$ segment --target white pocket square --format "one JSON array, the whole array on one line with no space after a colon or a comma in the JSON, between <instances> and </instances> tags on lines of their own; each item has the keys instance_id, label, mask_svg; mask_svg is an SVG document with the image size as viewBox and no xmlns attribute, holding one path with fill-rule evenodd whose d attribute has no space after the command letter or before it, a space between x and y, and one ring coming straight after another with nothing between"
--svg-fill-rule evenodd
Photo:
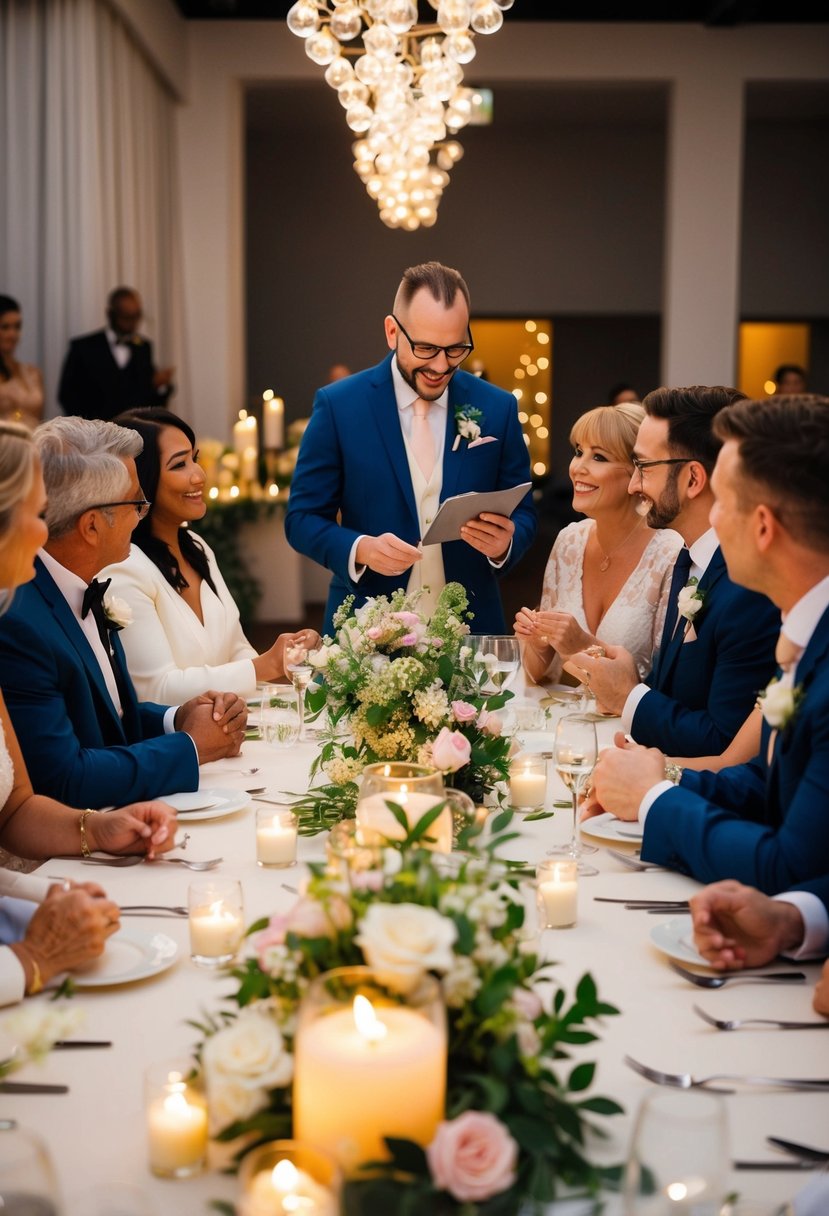
<instances>
[{"instance_id":1,"label":"white pocket square","mask_svg":"<svg viewBox=\"0 0 829 1216\"><path fill-rule=\"evenodd\" d=\"M468 445L469 449L494 442L497 442L497 438L493 436L482 436L474 440L470 441Z\"/></svg>"}]
</instances>

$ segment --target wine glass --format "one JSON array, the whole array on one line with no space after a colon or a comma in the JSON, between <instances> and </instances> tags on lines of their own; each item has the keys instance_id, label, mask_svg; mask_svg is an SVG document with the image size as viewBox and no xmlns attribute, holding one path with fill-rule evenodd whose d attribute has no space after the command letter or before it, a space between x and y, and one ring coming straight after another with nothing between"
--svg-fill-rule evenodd
<instances>
[{"instance_id":1,"label":"wine glass","mask_svg":"<svg viewBox=\"0 0 829 1216\"><path fill-rule=\"evenodd\" d=\"M0 1124L0 1210L8 1214L20 1213L26 1216L57 1216L62 1209L55 1172L46 1146L36 1134L19 1126L13 1119L1 1119Z\"/></svg>"},{"instance_id":2,"label":"wine glass","mask_svg":"<svg viewBox=\"0 0 829 1216\"><path fill-rule=\"evenodd\" d=\"M626 1216L667 1216L681 1212L694 1216L720 1216L728 1190L730 1159L726 1110L721 1096L700 1091L660 1090L647 1095L639 1108L625 1171L623 1189Z\"/></svg>"},{"instance_id":3,"label":"wine glass","mask_svg":"<svg viewBox=\"0 0 829 1216\"><path fill-rule=\"evenodd\" d=\"M302 646L296 645L286 647L285 656L285 668L298 695L299 727L298 739L303 742L306 740L305 717L305 693L313 675L313 669L308 662L308 649Z\"/></svg>"},{"instance_id":4,"label":"wine glass","mask_svg":"<svg viewBox=\"0 0 829 1216\"><path fill-rule=\"evenodd\" d=\"M578 804L583 784L594 768L598 754L598 748L595 724L591 718L578 714L571 714L562 716L557 724L553 752L553 758L558 774L571 793L573 806L573 828L570 843L548 850L548 854L561 854L575 858L578 862L578 873L584 876L595 876L599 870L581 860L583 853L596 851L595 847L582 845L578 830Z\"/></svg>"},{"instance_id":5,"label":"wine glass","mask_svg":"<svg viewBox=\"0 0 829 1216\"><path fill-rule=\"evenodd\" d=\"M466 641L472 652L472 664L476 679L483 693L493 695L508 687L513 683L521 665L521 656L519 639L513 635L471 635Z\"/></svg>"},{"instance_id":6,"label":"wine glass","mask_svg":"<svg viewBox=\"0 0 829 1216\"><path fill-rule=\"evenodd\" d=\"M288 748L298 741L300 734L300 702L301 696L291 684L266 684L263 689L261 713L261 731L265 741L275 747Z\"/></svg>"}]
</instances>

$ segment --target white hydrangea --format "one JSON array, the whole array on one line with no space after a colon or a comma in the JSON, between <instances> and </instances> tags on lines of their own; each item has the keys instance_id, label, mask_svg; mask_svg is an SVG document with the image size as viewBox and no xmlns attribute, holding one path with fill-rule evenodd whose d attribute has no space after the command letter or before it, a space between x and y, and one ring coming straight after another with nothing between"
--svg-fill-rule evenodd
<instances>
[{"instance_id":1,"label":"white hydrangea","mask_svg":"<svg viewBox=\"0 0 829 1216\"><path fill-rule=\"evenodd\" d=\"M433 684L428 688L415 691L413 698L413 707L415 715L428 727L438 729L444 724L449 716L449 701L445 690L438 684Z\"/></svg>"},{"instance_id":2,"label":"white hydrangea","mask_svg":"<svg viewBox=\"0 0 829 1216\"><path fill-rule=\"evenodd\" d=\"M470 957L462 955L455 957L452 969L443 977L441 984L446 1005L452 1008L460 1008L475 998L481 986L481 978L475 963Z\"/></svg>"}]
</instances>

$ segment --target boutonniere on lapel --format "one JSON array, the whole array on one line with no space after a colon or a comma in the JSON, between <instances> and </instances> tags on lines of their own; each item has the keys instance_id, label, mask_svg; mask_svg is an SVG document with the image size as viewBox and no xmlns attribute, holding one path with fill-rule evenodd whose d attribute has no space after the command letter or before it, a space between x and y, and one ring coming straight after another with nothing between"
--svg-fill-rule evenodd
<instances>
[{"instance_id":1,"label":"boutonniere on lapel","mask_svg":"<svg viewBox=\"0 0 829 1216\"><path fill-rule=\"evenodd\" d=\"M784 730L794 718L805 691L801 685L792 687L785 681L775 677L759 695L757 703L765 719L773 729Z\"/></svg>"},{"instance_id":2,"label":"boutonniere on lapel","mask_svg":"<svg viewBox=\"0 0 829 1216\"><path fill-rule=\"evenodd\" d=\"M123 599L117 596L107 594L104 598L103 602L108 628L113 631L118 631L131 624L133 620L132 611L129 604Z\"/></svg>"},{"instance_id":3,"label":"boutonniere on lapel","mask_svg":"<svg viewBox=\"0 0 829 1216\"><path fill-rule=\"evenodd\" d=\"M679 592L677 598L677 609L678 615L684 618L689 623L693 622L704 605L705 591L700 589L698 585L699 579L693 576Z\"/></svg>"},{"instance_id":4,"label":"boutonniere on lapel","mask_svg":"<svg viewBox=\"0 0 829 1216\"><path fill-rule=\"evenodd\" d=\"M476 441L481 437L481 428L480 423L484 421L482 411L467 404L465 405L456 405L454 411L456 434L452 449L453 452L457 450L463 437L470 443Z\"/></svg>"}]
</instances>

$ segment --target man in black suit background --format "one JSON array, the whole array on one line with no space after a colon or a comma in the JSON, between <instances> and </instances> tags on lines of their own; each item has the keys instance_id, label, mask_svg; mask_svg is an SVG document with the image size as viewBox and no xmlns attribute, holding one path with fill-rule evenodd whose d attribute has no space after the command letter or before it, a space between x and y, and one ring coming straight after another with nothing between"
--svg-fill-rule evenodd
<instances>
[{"instance_id":1,"label":"man in black suit background","mask_svg":"<svg viewBox=\"0 0 829 1216\"><path fill-rule=\"evenodd\" d=\"M107 325L104 329L72 339L63 366L58 392L58 399L65 414L108 420L125 410L143 406L165 405L174 391L173 368L157 369L153 366L151 342L138 332L143 314L141 296L132 287L118 287L110 293L107 303Z\"/></svg>"}]
</instances>

